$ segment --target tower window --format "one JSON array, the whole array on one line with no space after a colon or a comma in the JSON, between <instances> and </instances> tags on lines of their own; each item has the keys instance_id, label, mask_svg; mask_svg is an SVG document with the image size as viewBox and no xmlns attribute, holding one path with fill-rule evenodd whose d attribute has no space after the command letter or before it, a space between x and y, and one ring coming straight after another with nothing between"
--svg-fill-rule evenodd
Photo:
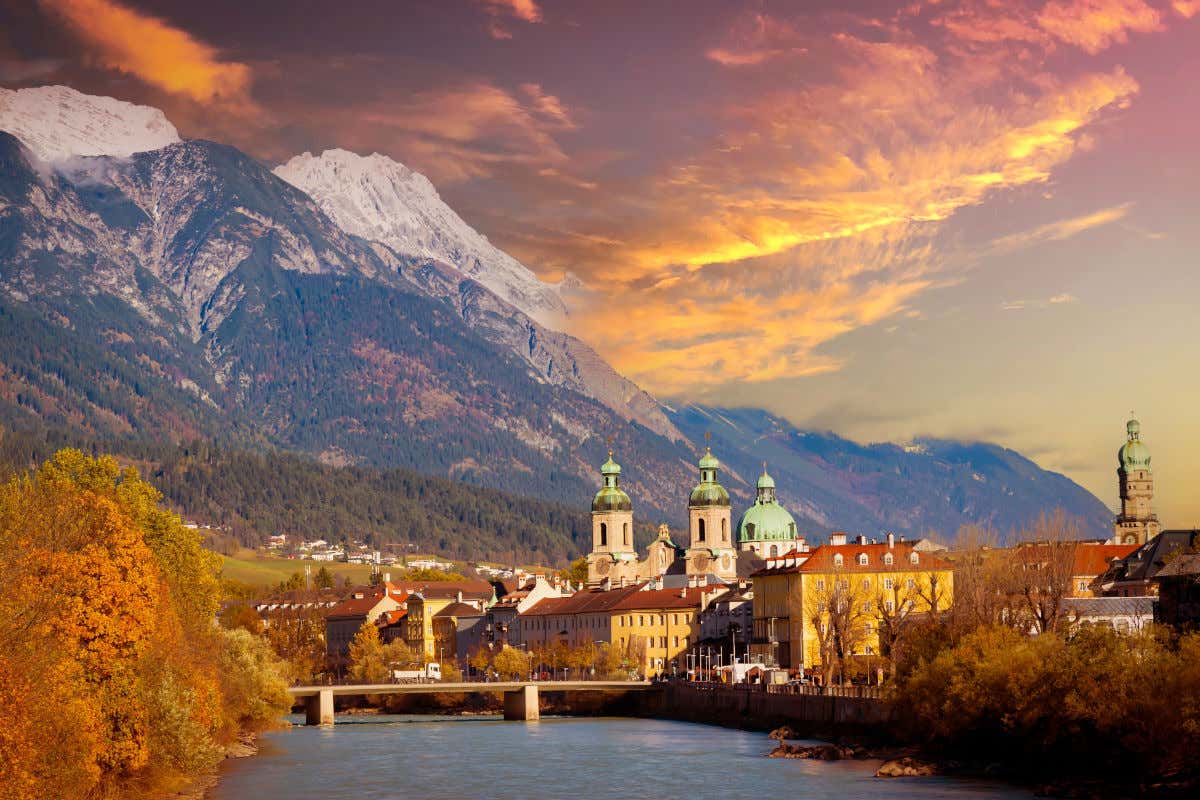
<instances>
[{"instance_id":1,"label":"tower window","mask_svg":"<svg viewBox=\"0 0 1200 800\"><path fill-rule=\"evenodd\" d=\"M630 540L629 523L623 523L623 543L626 547L630 545Z\"/></svg>"},{"instance_id":2,"label":"tower window","mask_svg":"<svg viewBox=\"0 0 1200 800\"><path fill-rule=\"evenodd\" d=\"M705 520L702 518L698 520L698 542L705 542Z\"/></svg>"},{"instance_id":3,"label":"tower window","mask_svg":"<svg viewBox=\"0 0 1200 800\"><path fill-rule=\"evenodd\" d=\"M600 525L600 547L607 547L607 524L602 522Z\"/></svg>"},{"instance_id":4,"label":"tower window","mask_svg":"<svg viewBox=\"0 0 1200 800\"><path fill-rule=\"evenodd\" d=\"M727 519L726 521L723 517L721 521L721 526L722 542L728 542Z\"/></svg>"}]
</instances>

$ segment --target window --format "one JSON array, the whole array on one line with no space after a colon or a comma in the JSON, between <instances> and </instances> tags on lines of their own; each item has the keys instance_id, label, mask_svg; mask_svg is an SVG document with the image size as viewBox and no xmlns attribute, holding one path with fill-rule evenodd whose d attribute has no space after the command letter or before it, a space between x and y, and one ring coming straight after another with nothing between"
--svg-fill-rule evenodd
<instances>
[{"instance_id":1,"label":"window","mask_svg":"<svg viewBox=\"0 0 1200 800\"><path fill-rule=\"evenodd\" d=\"M886 600L885 607L888 612L894 612L894 602L891 600Z\"/></svg>"},{"instance_id":2,"label":"window","mask_svg":"<svg viewBox=\"0 0 1200 800\"><path fill-rule=\"evenodd\" d=\"M887 590L893 590L893 578L884 578L884 588Z\"/></svg>"},{"instance_id":3,"label":"window","mask_svg":"<svg viewBox=\"0 0 1200 800\"><path fill-rule=\"evenodd\" d=\"M600 525L600 536L599 547L607 547L607 524L602 522Z\"/></svg>"},{"instance_id":4,"label":"window","mask_svg":"<svg viewBox=\"0 0 1200 800\"><path fill-rule=\"evenodd\" d=\"M673 637L673 643L674 647L678 648L680 644L680 641L678 636L674 636L676 637Z\"/></svg>"},{"instance_id":5,"label":"window","mask_svg":"<svg viewBox=\"0 0 1200 800\"><path fill-rule=\"evenodd\" d=\"M872 623L868 622L864 624L863 630L865 634L869 635L873 633L873 628Z\"/></svg>"},{"instance_id":6,"label":"window","mask_svg":"<svg viewBox=\"0 0 1200 800\"><path fill-rule=\"evenodd\" d=\"M629 523L627 522L623 524L623 543L626 547L630 545L630 538Z\"/></svg>"},{"instance_id":7,"label":"window","mask_svg":"<svg viewBox=\"0 0 1200 800\"><path fill-rule=\"evenodd\" d=\"M857 557L857 563L861 566L865 566L869 563L869 559L866 553L860 553Z\"/></svg>"},{"instance_id":8,"label":"window","mask_svg":"<svg viewBox=\"0 0 1200 800\"><path fill-rule=\"evenodd\" d=\"M843 566L843 556L840 554L835 554L833 558L833 562L835 567L839 567Z\"/></svg>"},{"instance_id":9,"label":"window","mask_svg":"<svg viewBox=\"0 0 1200 800\"><path fill-rule=\"evenodd\" d=\"M825 581L822 579L818 579L816 583L816 588L819 590L825 590Z\"/></svg>"},{"instance_id":10,"label":"window","mask_svg":"<svg viewBox=\"0 0 1200 800\"><path fill-rule=\"evenodd\" d=\"M769 557L773 558L778 556L778 545L771 545L770 548Z\"/></svg>"},{"instance_id":11,"label":"window","mask_svg":"<svg viewBox=\"0 0 1200 800\"><path fill-rule=\"evenodd\" d=\"M698 519L698 542L705 542L705 520L701 518L702 519Z\"/></svg>"},{"instance_id":12,"label":"window","mask_svg":"<svg viewBox=\"0 0 1200 800\"><path fill-rule=\"evenodd\" d=\"M864 613L871 613L871 602L864 602L861 607L861 611Z\"/></svg>"},{"instance_id":13,"label":"window","mask_svg":"<svg viewBox=\"0 0 1200 800\"><path fill-rule=\"evenodd\" d=\"M874 650L872 646L868 645L865 648L865 653L868 655L872 655L874 654Z\"/></svg>"},{"instance_id":14,"label":"window","mask_svg":"<svg viewBox=\"0 0 1200 800\"><path fill-rule=\"evenodd\" d=\"M919 563L919 554L915 551L910 554L909 560L911 564L915 565Z\"/></svg>"},{"instance_id":15,"label":"window","mask_svg":"<svg viewBox=\"0 0 1200 800\"><path fill-rule=\"evenodd\" d=\"M884 565L889 566L893 565L894 561L893 555L890 553L886 553L883 558Z\"/></svg>"},{"instance_id":16,"label":"window","mask_svg":"<svg viewBox=\"0 0 1200 800\"><path fill-rule=\"evenodd\" d=\"M721 526L722 542L728 542L727 519L722 518L721 522Z\"/></svg>"},{"instance_id":17,"label":"window","mask_svg":"<svg viewBox=\"0 0 1200 800\"><path fill-rule=\"evenodd\" d=\"M915 588L915 580L909 577L906 582L906 588L910 590Z\"/></svg>"},{"instance_id":18,"label":"window","mask_svg":"<svg viewBox=\"0 0 1200 800\"><path fill-rule=\"evenodd\" d=\"M644 626L645 624L644 616L643 615L639 615L639 623L638 621L639 626Z\"/></svg>"},{"instance_id":19,"label":"window","mask_svg":"<svg viewBox=\"0 0 1200 800\"><path fill-rule=\"evenodd\" d=\"M871 586L871 580L868 578L864 578L862 581L862 586L863 590L870 590Z\"/></svg>"}]
</instances>

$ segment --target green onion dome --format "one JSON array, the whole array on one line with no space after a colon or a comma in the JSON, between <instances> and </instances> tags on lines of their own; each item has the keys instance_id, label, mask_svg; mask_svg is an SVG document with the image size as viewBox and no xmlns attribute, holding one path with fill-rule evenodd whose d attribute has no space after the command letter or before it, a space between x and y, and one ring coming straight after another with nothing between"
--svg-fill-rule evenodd
<instances>
[{"instance_id":1,"label":"green onion dome","mask_svg":"<svg viewBox=\"0 0 1200 800\"><path fill-rule=\"evenodd\" d=\"M738 542L793 540L797 538L796 527L793 517L777 500L775 493L775 482L767 472L764 464L764 471L757 484L757 497L755 502L743 515L738 524Z\"/></svg>"},{"instance_id":2,"label":"green onion dome","mask_svg":"<svg viewBox=\"0 0 1200 800\"><path fill-rule=\"evenodd\" d=\"M619 488L619 477L621 470L620 466L614 461L610 449L608 459L601 467L601 473L603 477L603 487L595 496L592 502L592 512L621 511L632 511L632 502L628 495Z\"/></svg>"},{"instance_id":3,"label":"green onion dome","mask_svg":"<svg viewBox=\"0 0 1200 800\"><path fill-rule=\"evenodd\" d=\"M1127 423L1127 441L1118 451L1119 467L1127 472L1141 470L1149 471L1151 459L1149 449L1140 439L1140 422L1136 419L1130 419Z\"/></svg>"},{"instance_id":4,"label":"green onion dome","mask_svg":"<svg viewBox=\"0 0 1200 800\"><path fill-rule=\"evenodd\" d=\"M689 508L718 506L723 507L730 507L730 498L728 493L720 484L717 479L717 473L720 463L716 457L711 454L711 449L706 447L706 451L698 463L700 470L700 483L693 489L689 498Z\"/></svg>"}]
</instances>

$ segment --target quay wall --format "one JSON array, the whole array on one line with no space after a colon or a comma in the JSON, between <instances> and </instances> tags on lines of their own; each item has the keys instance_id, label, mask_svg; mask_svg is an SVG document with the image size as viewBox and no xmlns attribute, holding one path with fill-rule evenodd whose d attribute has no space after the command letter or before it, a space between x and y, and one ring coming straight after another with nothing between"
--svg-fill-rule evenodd
<instances>
[{"instance_id":1,"label":"quay wall","mask_svg":"<svg viewBox=\"0 0 1200 800\"><path fill-rule=\"evenodd\" d=\"M646 693L636 698L642 716L692 721L753 730L768 730L787 725L803 736L822 738L845 736L861 739L889 740L895 717L893 710L877 691L832 687L825 689L803 686L804 692L768 691L787 687L700 685L679 683L667 685L659 692Z\"/></svg>"}]
</instances>

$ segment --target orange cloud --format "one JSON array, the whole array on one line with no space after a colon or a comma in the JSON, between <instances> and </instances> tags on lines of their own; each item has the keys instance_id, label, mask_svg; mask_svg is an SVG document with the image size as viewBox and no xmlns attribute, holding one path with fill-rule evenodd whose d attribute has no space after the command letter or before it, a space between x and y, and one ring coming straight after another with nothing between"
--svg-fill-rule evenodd
<instances>
[{"instance_id":1,"label":"orange cloud","mask_svg":"<svg viewBox=\"0 0 1200 800\"><path fill-rule=\"evenodd\" d=\"M1188 19L1200 12L1200 0L1174 0L1171 7L1181 16Z\"/></svg>"},{"instance_id":2,"label":"orange cloud","mask_svg":"<svg viewBox=\"0 0 1200 800\"><path fill-rule=\"evenodd\" d=\"M540 85L529 83L512 92L487 82L472 82L413 93L396 98L389 97L346 115L347 128L340 132L339 141L354 150L384 150L403 155L404 160L429 175L437 183L452 183L491 175L501 165L523 165L537 169L557 168L569 161L555 137L576 127L570 111L559 98L544 91Z\"/></svg>"},{"instance_id":3,"label":"orange cloud","mask_svg":"<svg viewBox=\"0 0 1200 800\"><path fill-rule=\"evenodd\" d=\"M503 13L529 23L537 23L542 21L542 11L535 0L482 0L483 4L487 7L490 13L498 14Z\"/></svg>"},{"instance_id":4,"label":"orange cloud","mask_svg":"<svg viewBox=\"0 0 1200 800\"><path fill-rule=\"evenodd\" d=\"M244 64L221 61L215 49L161 19L145 15L110 0L40 0L41 5L64 21L89 49L91 57L104 67L132 75L146 83L205 104L220 102L248 103L247 94L251 78L250 68Z\"/></svg>"},{"instance_id":5,"label":"orange cloud","mask_svg":"<svg viewBox=\"0 0 1200 800\"><path fill-rule=\"evenodd\" d=\"M1129 31L1148 32L1162 29L1159 12L1141 0L1051 0L1036 18L1040 27L1058 39L1092 54L1096 54L1114 44L1127 42Z\"/></svg>"},{"instance_id":6,"label":"orange cloud","mask_svg":"<svg viewBox=\"0 0 1200 800\"><path fill-rule=\"evenodd\" d=\"M741 67L758 65L783 56L802 54L808 50L798 44L799 34L792 26L764 14L759 13L742 18L726 37L726 44L706 50L706 58L727 67Z\"/></svg>"}]
</instances>

